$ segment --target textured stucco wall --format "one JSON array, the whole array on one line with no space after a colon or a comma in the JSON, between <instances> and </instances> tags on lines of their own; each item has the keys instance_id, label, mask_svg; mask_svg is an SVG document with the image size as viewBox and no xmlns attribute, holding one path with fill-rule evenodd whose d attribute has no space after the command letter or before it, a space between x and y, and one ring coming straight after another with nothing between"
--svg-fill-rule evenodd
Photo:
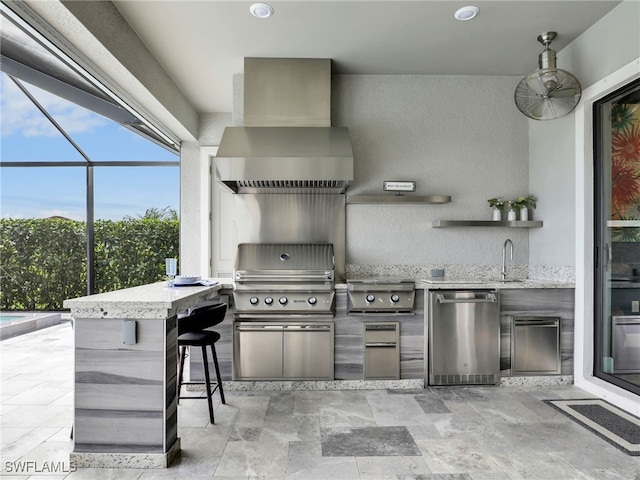
<instances>
[{"instance_id":1,"label":"textured stucco wall","mask_svg":"<svg viewBox=\"0 0 640 480\"><path fill-rule=\"evenodd\" d=\"M209 113L200 115L199 145L204 146L218 146L225 128L231 125L232 119L232 114L228 113Z\"/></svg>"},{"instance_id":2,"label":"textured stucco wall","mask_svg":"<svg viewBox=\"0 0 640 480\"><path fill-rule=\"evenodd\" d=\"M208 156L202 154L202 147L218 145L225 127L231 123L231 114L226 113L201 114L200 121L199 142L183 142L181 150L181 184L180 233L181 241L180 264L181 272L208 275L208 261L211 243L209 217L211 209L211 187L208 169Z\"/></svg>"},{"instance_id":3,"label":"textured stucco wall","mask_svg":"<svg viewBox=\"0 0 640 480\"><path fill-rule=\"evenodd\" d=\"M532 191L539 192L540 199L538 208L540 215L545 221L544 228L530 232L530 264L575 266L575 234L576 222L591 222L591 219L575 219L575 182L576 144L575 117L573 113L561 119L550 121L530 121L529 129L530 147L530 184ZM580 80L583 89L606 77L640 55L640 2L633 0L622 3L565 48L558 52L558 67L570 71ZM591 133L587 132L584 137L591 143Z\"/></svg>"},{"instance_id":4,"label":"textured stucco wall","mask_svg":"<svg viewBox=\"0 0 640 480\"><path fill-rule=\"evenodd\" d=\"M382 180L416 180L418 194L443 194L452 196L452 203L443 205L347 205L347 263L368 264L497 264L501 259L501 248L506 237L514 240L517 263L528 263L528 229L482 228L431 228L431 221L439 219L466 219L489 220L492 215L486 200L494 196L514 197L528 193L528 128L526 118L519 113L513 103L513 92L519 79L514 77L420 76L333 76L332 120L334 125L349 127L353 143L355 162L355 179L348 194L382 194Z\"/></svg>"},{"instance_id":5,"label":"textured stucco wall","mask_svg":"<svg viewBox=\"0 0 640 480\"><path fill-rule=\"evenodd\" d=\"M538 197L537 214L544 219L544 228L532 230L530 234L530 263L537 265L574 266L575 262L575 144L575 123L573 114L556 120L538 122L532 120L529 132L530 150L530 181L531 189L539 193Z\"/></svg>"},{"instance_id":6,"label":"textured stucco wall","mask_svg":"<svg viewBox=\"0 0 640 480\"><path fill-rule=\"evenodd\" d=\"M558 53L557 67L570 71L579 79L584 89L599 81L640 56L640 0L625 0Z\"/></svg>"},{"instance_id":7,"label":"textured stucco wall","mask_svg":"<svg viewBox=\"0 0 640 480\"><path fill-rule=\"evenodd\" d=\"M181 162L180 177L180 257L179 274L202 274L200 266L202 261L202 257L209 248L200 244L201 232L206 226L201 224L202 214L201 195L209 195L208 191L203 193L200 188L200 170L199 166L200 158L200 146L195 142L183 142L180 154Z\"/></svg>"}]
</instances>

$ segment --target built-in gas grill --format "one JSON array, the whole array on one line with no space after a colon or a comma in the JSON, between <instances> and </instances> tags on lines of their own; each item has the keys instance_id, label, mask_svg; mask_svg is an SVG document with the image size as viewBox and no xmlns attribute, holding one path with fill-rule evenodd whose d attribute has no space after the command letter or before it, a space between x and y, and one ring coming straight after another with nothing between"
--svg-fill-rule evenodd
<instances>
[{"instance_id":1,"label":"built-in gas grill","mask_svg":"<svg viewBox=\"0 0 640 480\"><path fill-rule=\"evenodd\" d=\"M405 313L414 311L415 295L415 284L412 280L407 280L383 278L364 278L360 279L347 279L348 303L348 313Z\"/></svg>"},{"instance_id":2,"label":"built-in gas grill","mask_svg":"<svg viewBox=\"0 0 640 480\"><path fill-rule=\"evenodd\" d=\"M247 319L263 319L289 317L333 316L335 308L334 259L333 245L326 243L285 244L245 243L238 246L234 275L235 284L234 293L236 308L236 318Z\"/></svg>"},{"instance_id":3,"label":"built-in gas grill","mask_svg":"<svg viewBox=\"0 0 640 480\"><path fill-rule=\"evenodd\" d=\"M234 273L234 295L236 306L233 342L233 380L330 380L334 378L333 336L334 330L333 316L335 311L334 258L332 243L317 244L239 244Z\"/></svg>"}]
</instances>

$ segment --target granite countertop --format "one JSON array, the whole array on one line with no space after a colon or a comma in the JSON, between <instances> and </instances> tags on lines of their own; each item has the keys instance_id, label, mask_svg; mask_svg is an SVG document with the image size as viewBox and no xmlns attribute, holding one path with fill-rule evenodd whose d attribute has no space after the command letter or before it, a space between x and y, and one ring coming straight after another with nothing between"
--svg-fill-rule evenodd
<instances>
[{"instance_id":1,"label":"granite countertop","mask_svg":"<svg viewBox=\"0 0 640 480\"><path fill-rule=\"evenodd\" d=\"M165 281L119 290L65 300L63 304L64 308L70 308L72 317L85 318L165 318L187 309L202 301L210 299L218 295L218 291L222 288L221 282L208 286L195 285L174 287L169 287Z\"/></svg>"},{"instance_id":2,"label":"granite countertop","mask_svg":"<svg viewBox=\"0 0 640 480\"><path fill-rule=\"evenodd\" d=\"M509 289L530 289L569 288L575 288L575 283L571 282L563 282L551 280L535 279L517 279L517 281L509 280L503 282L499 280L483 279L447 279L443 280L435 279L424 279L416 284L416 288L435 289L449 289L472 288Z\"/></svg>"},{"instance_id":3,"label":"granite countertop","mask_svg":"<svg viewBox=\"0 0 640 480\"><path fill-rule=\"evenodd\" d=\"M423 279L415 282L415 289L467 289L474 288L481 289L485 288L496 289L534 289L538 288L542 289L557 288L575 288L575 283L552 280L532 279L520 279L517 281L500 282L499 280L475 279L449 279L443 280L427 279ZM347 284L345 283L335 283L336 290L347 290Z\"/></svg>"}]
</instances>

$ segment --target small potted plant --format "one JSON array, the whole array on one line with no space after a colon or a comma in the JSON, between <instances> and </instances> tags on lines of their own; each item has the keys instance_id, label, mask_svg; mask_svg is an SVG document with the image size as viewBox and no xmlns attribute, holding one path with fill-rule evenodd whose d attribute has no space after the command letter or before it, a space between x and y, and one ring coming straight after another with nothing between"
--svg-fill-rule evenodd
<instances>
[{"instance_id":1,"label":"small potted plant","mask_svg":"<svg viewBox=\"0 0 640 480\"><path fill-rule=\"evenodd\" d=\"M528 221L529 217L529 207L536 209L536 198L530 194L526 196L521 196L516 199L515 203L520 212L520 220L524 221Z\"/></svg>"},{"instance_id":2,"label":"small potted plant","mask_svg":"<svg viewBox=\"0 0 640 480\"><path fill-rule=\"evenodd\" d=\"M515 200L511 200L507 201L507 207L508 211L507 218L508 221L515 221L517 218L516 210L518 207L517 201Z\"/></svg>"},{"instance_id":3,"label":"small potted plant","mask_svg":"<svg viewBox=\"0 0 640 480\"><path fill-rule=\"evenodd\" d=\"M502 196L494 198L488 199L489 206L493 209L493 221L501 221L502 217L502 213L501 213L505 206L505 202Z\"/></svg>"}]
</instances>

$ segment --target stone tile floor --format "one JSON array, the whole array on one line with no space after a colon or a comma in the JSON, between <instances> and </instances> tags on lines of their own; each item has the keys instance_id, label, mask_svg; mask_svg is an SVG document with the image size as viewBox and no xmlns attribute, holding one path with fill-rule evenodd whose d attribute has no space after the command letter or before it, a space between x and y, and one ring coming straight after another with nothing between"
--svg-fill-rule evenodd
<instances>
[{"instance_id":1,"label":"stone tile floor","mask_svg":"<svg viewBox=\"0 0 640 480\"><path fill-rule=\"evenodd\" d=\"M543 403L541 399L589 397L577 387L461 387L408 390L257 392L227 392L227 405L216 404L216 425L209 425L205 400L183 400L178 410L183 454L169 469L151 470L79 469L73 472L68 457L73 445L69 437L72 420L73 361L71 327L63 324L0 342L1 395L0 418L0 477L14 479L191 479L317 479L474 480L541 479L562 480L581 479L604 480L613 479L640 480L640 457L628 456Z\"/></svg>"}]
</instances>

